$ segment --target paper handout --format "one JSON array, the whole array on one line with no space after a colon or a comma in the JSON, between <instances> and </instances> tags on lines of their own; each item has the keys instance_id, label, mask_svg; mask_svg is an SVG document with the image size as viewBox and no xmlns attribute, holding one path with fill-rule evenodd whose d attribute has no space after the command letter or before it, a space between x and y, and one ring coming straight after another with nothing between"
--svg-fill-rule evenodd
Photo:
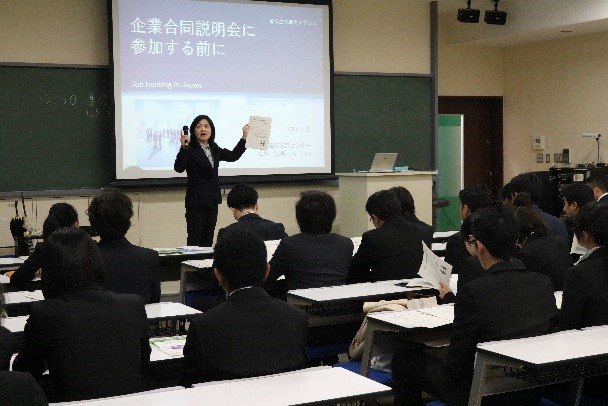
<instances>
[{"instance_id":1,"label":"paper handout","mask_svg":"<svg viewBox=\"0 0 608 406\"><path fill-rule=\"evenodd\" d=\"M422 277L413 279L406 285L409 287L431 287L440 290L440 281L449 287L452 266L439 257L422 241L423 251L423 256L420 268L418 274Z\"/></svg>"},{"instance_id":2,"label":"paper handout","mask_svg":"<svg viewBox=\"0 0 608 406\"><path fill-rule=\"evenodd\" d=\"M270 117L250 116L249 121L250 130L246 140L246 148L258 149L263 150L268 150L270 132L272 119Z\"/></svg>"}]
</instances>

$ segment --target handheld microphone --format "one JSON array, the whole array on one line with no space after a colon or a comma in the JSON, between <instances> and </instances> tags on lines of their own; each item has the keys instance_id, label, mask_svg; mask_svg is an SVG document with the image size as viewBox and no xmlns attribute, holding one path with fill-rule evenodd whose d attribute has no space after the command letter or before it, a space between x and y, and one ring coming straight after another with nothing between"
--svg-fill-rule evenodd
<instances>
[{"instance_id":1,"label":"handheld microphone","mask_svg":"<svg viewBox=\"0 0 608 406\"><path fill-rule=\"evenodd\" d=\"M184 125L182 130L184 135L188 135L189 129L190 128L186 125ZM189 145L189 141L187 140L185 140L184 145L184 149L187 149Z\"/></svg>"}]
</instances>

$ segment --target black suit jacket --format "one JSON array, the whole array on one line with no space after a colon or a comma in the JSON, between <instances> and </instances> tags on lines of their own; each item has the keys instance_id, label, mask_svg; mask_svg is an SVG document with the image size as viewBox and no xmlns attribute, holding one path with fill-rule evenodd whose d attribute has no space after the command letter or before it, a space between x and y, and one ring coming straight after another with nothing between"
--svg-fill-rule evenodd
<instances>
[{"instance_id":1,"label":"black suit jacket","mask_svg":"<svg viewBox=\"0 0 608 406\"><path fill-rule=\"evenodd\" d=\"M281 300L270 297L262 288L251 287L234 291L224 303L202 314L192 317L184 349L184 368L179 384L187 386L200 382L248 377L277 373L301 368L303 362L307 328L308 323L306 314Z\"/></svg>"},{"instance_id":2,"label":"black suit jacket","mask_svg":"<svg viewBox=\"0 0 608 406\"><path fill-rule=\"evenodd\" d=\"M557 312L552 282L546 275L527 271L522 261L512 260L507 262L499 262L487 270L486 275L469 282L460 289L456 297L453 331L445 363L448 375L456 379L464 379L470 385L472 378L477 343L482 342L545 334L554 328Z\"/></svg>"},{"instance_id":3,"label":"black suit jacket","mask_svg":"<svg viewBox=\"0 0 608 406\"><path fill-rule=\"evenodd\" d=\"M548 213L543 211L536 206L534 206L537 212L540 216L543 222L547 228L548 235L560 237L566 244L569 240L568 232L566 226L566 225L563 219L554 216Z\"/></svg>"},{"instance_id":4,"label":"black suit jacket","mask_svg":"<svg viewBox=\"0 0 608 406\"><path fill-rule=\"evenodd\" d=\"M0 326L0 371L8 371L10 366L10 361L14 351L15 347L15 340L13 334L9 330L4 327Z\"/></svg>"},{"instance_id":5,"label":"black suit jacket","mask_svg":"<svg viewBox=\"0 0 608 406\"><path fill-rule=\"evenodd\" d=\"M39 378L48 367L53 391L51 401L66 401L96 398L132 393L142 390L140 371L149 361L150 348L147 317L142 299L136 295L122 295L96 288L84 288L71 291L54 299L47 299L32 304L31 312L25 327L22 347L13 364L13 370L28 372Z\"/></svg>"},{"instance_id":6,"label":"black suit jacket","mask_svg":"<svg viewBox=\"0 0 608 406\"><path fill-rule=\"evenodd\" d=\"M334 233L313 234L309 233L301 233L293 236L284 238L279 244L270 262L271 271L268 280L275 280L285 274L288 290L317 287L340 285L347 283L348 273L354 247L351 239Z\"/></svg>"},{"instance_id":7,"label":"black suit jacket","mask_svg":"<svg viewBox=\"0 0 608 406\"><path fill-rule=\"evenodd\" d=\"M139 294L146 304L151 303L156 303L160 301L160 287L159 254L154 250L133 245L125 237L113 240L103 239L97 245L103 261L105 273L104 288L116 293Z\"/></svg>"},{"instance_id":8,"label":"black suit jacket","mask_svg":"<svg viewBox=\"0 0 608 406\"><path fill-rule=\"evenodd\" d=\"M15 272L10 276L10 285L19 290L25 289L27 285L34 277L36 272L41 269L45 261L46 253L47 250L45 242L39 242L35 247L33 252Z\"/></svg>"},{"instance_id":9,"label":"black suit jacket","mask_svg":"<svg viewBox=\"0 0 608 406\"><path fill-rule=\"evenodd\" d=\"M527 270L544 274L550 278L556 291L562 290L564 280L567 269L573 264L570 255L570 248L562 238L555 236L534 237L532 234L527 240L525 244L515 255L515 257L525 263Z\"/></svg>"},{"instance_id":10,"label":"black suit jacket","mask_svg":"<svg viewBox=\"0 0 608 406\"><path fill-rule=\"evenodd\" d=\"M592 326L608 324L608 247L600 247L594 251L587 257L567 271L564 283L559 329L577 329Z\"/></svg>"},{"instance_id":11,"label":"black suit jacket","mask_svg":"<svg viewBox=\"0 0 608 406\"><path fill-rule=\"evenodd\" d=\"M48 404L44 393L30 373L16 372L0 371L0 400L3 405L18 406L45 406Z\"/></svg>"},{"instance_id":12,"label":"black suit jacket","mask_svg":"<svg viewBox=\"0 0 608 406\"><path fill-rule=\"evenodd\" d=\"M460 232L456 232L446 239L446 246L445 261L453 266L452 273L455 274L460 274L462 268L465 260L471 256L464 245L466 243L462 240L462 236Z\"/></svg>"},{"instance_id":13,"label":"black suit jacket","mask_svg":"<svg viewBox=\"0 0 608 406\"><path fill-rule=\"evenodd\" d=\"M471 281L476 279L485 275L486 272L483 268L477 256L470 256L465 259L458 274L457 287L457 291L461 291L462 287ZM448 292L441 301L443 305L444 304L454 303L456 300L456 295L452 292Z\"/></svg>"},{"instance_id":14,"label":"black suit jacket","mask_svg":"<svg viewBox=\"0 0 608 406\"><path fill-rule=\"evenodd\" d=\"M188 149L180 148L176 157L174 164L174 170L179 173L186 171L187 175L187 184L185 204L186 209L201 209L216 206L222 202L218 173L219 161L225 161L232 162L238 160L246 150L245 141L241 138L232 151L227 149L221 148L214 142L210 144L211 151L214 162L213 168L197 140L192 140Z\"/></svg>"},{"instance_id":15,"label":"black suit jacket","mask_svg":"<svg viewBox=\"0 0 608 406\"><path fill-rule=\"evenodd\" d=\"M349 272L349 282L355 282L415 278L419 270L423 255L422 240L422 234L416 225L406 222L401 216L386 220L381 227L363 233L361 243L357 252L353 257Z\"/></svg>"},{"instance_id":16,"label":"black suit jacket","mask_svg":"<svg viewBox=\"0 0 608 406\"><path fill-rule=\"evenodd\" d=\"M412 224L416 225L422 234L422 238L426 245L430 248L432 246L434 230L432 226L418 219L414 214L408 213L403 217L407 222L411 222Z\"/></svg>"},{"instance_id":17,"label":"black suit jacket","mask_svg":"<svg viewBox=\"0 0 608 406\"><path fill-rule=\"evenodd\" d=\"M238 230L248 230L254 232L259 235L265 240L279 240L287 236L287 234L282 223L278 223L262 218L257 213L249 213L240 217L238 221L230 225L219 230L217 238L219 240L224 235L230 232Z\"/></svg>"}]
</instances>

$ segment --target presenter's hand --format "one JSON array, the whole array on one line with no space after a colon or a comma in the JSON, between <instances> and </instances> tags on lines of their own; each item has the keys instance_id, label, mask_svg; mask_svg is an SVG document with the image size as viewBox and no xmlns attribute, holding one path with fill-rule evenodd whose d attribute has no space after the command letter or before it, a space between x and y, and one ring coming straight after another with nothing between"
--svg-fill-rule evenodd
<instances>
[{"instance_id":1,"label":"presenter's hand","mask_svg":"<svg viewBox=\"0 0 608 406\"><path fill-rule=\"evenodd\" d=\"M242 139L246 139L249 133L250 129L250 128L249 124L245 124L242 129Z\"/></svg>"},{"instance_id":2,"label":"presenter's hand","mask_svg":"<svg viewBox=\"0 0 608 406\"><path fill-rule=\"evenodd\" d=\"M182 130L180 137L181 147L184 148L184 147L187 148L190 138L188 135L183 133L183 131Z\"/></svg>"}]
</instances>

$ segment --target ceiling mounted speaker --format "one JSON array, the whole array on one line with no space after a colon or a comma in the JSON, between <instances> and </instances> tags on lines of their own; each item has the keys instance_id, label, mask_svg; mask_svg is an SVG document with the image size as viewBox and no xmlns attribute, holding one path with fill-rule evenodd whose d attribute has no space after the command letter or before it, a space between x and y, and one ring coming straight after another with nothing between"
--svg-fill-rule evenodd
<instances>
[{"instance_id":1,"label":"ceiling mounted speaker","mask_svg":"<svg viewBox=\"0 0 608 406\"><path fill-rule=\"evenodd\" d=\"M470 8L464 9L460 8L462 9L458 9L457 19L459 22L470 23L477 23L479 22L480 14L480 10L472 9Z\"/></svg>"},{"instance_id":2,"label":"ceiling mounted speaker","mask_svg":"<svg viewBox=\"0 0 608 406\"><path fill-rule=\"evenodd\" d=\"M493 10L487 10L486 12L485 10L484 22L488 24L499 25L505 25L506 22L507 12L503 11Z\"/></svg>"}]
</instances>

